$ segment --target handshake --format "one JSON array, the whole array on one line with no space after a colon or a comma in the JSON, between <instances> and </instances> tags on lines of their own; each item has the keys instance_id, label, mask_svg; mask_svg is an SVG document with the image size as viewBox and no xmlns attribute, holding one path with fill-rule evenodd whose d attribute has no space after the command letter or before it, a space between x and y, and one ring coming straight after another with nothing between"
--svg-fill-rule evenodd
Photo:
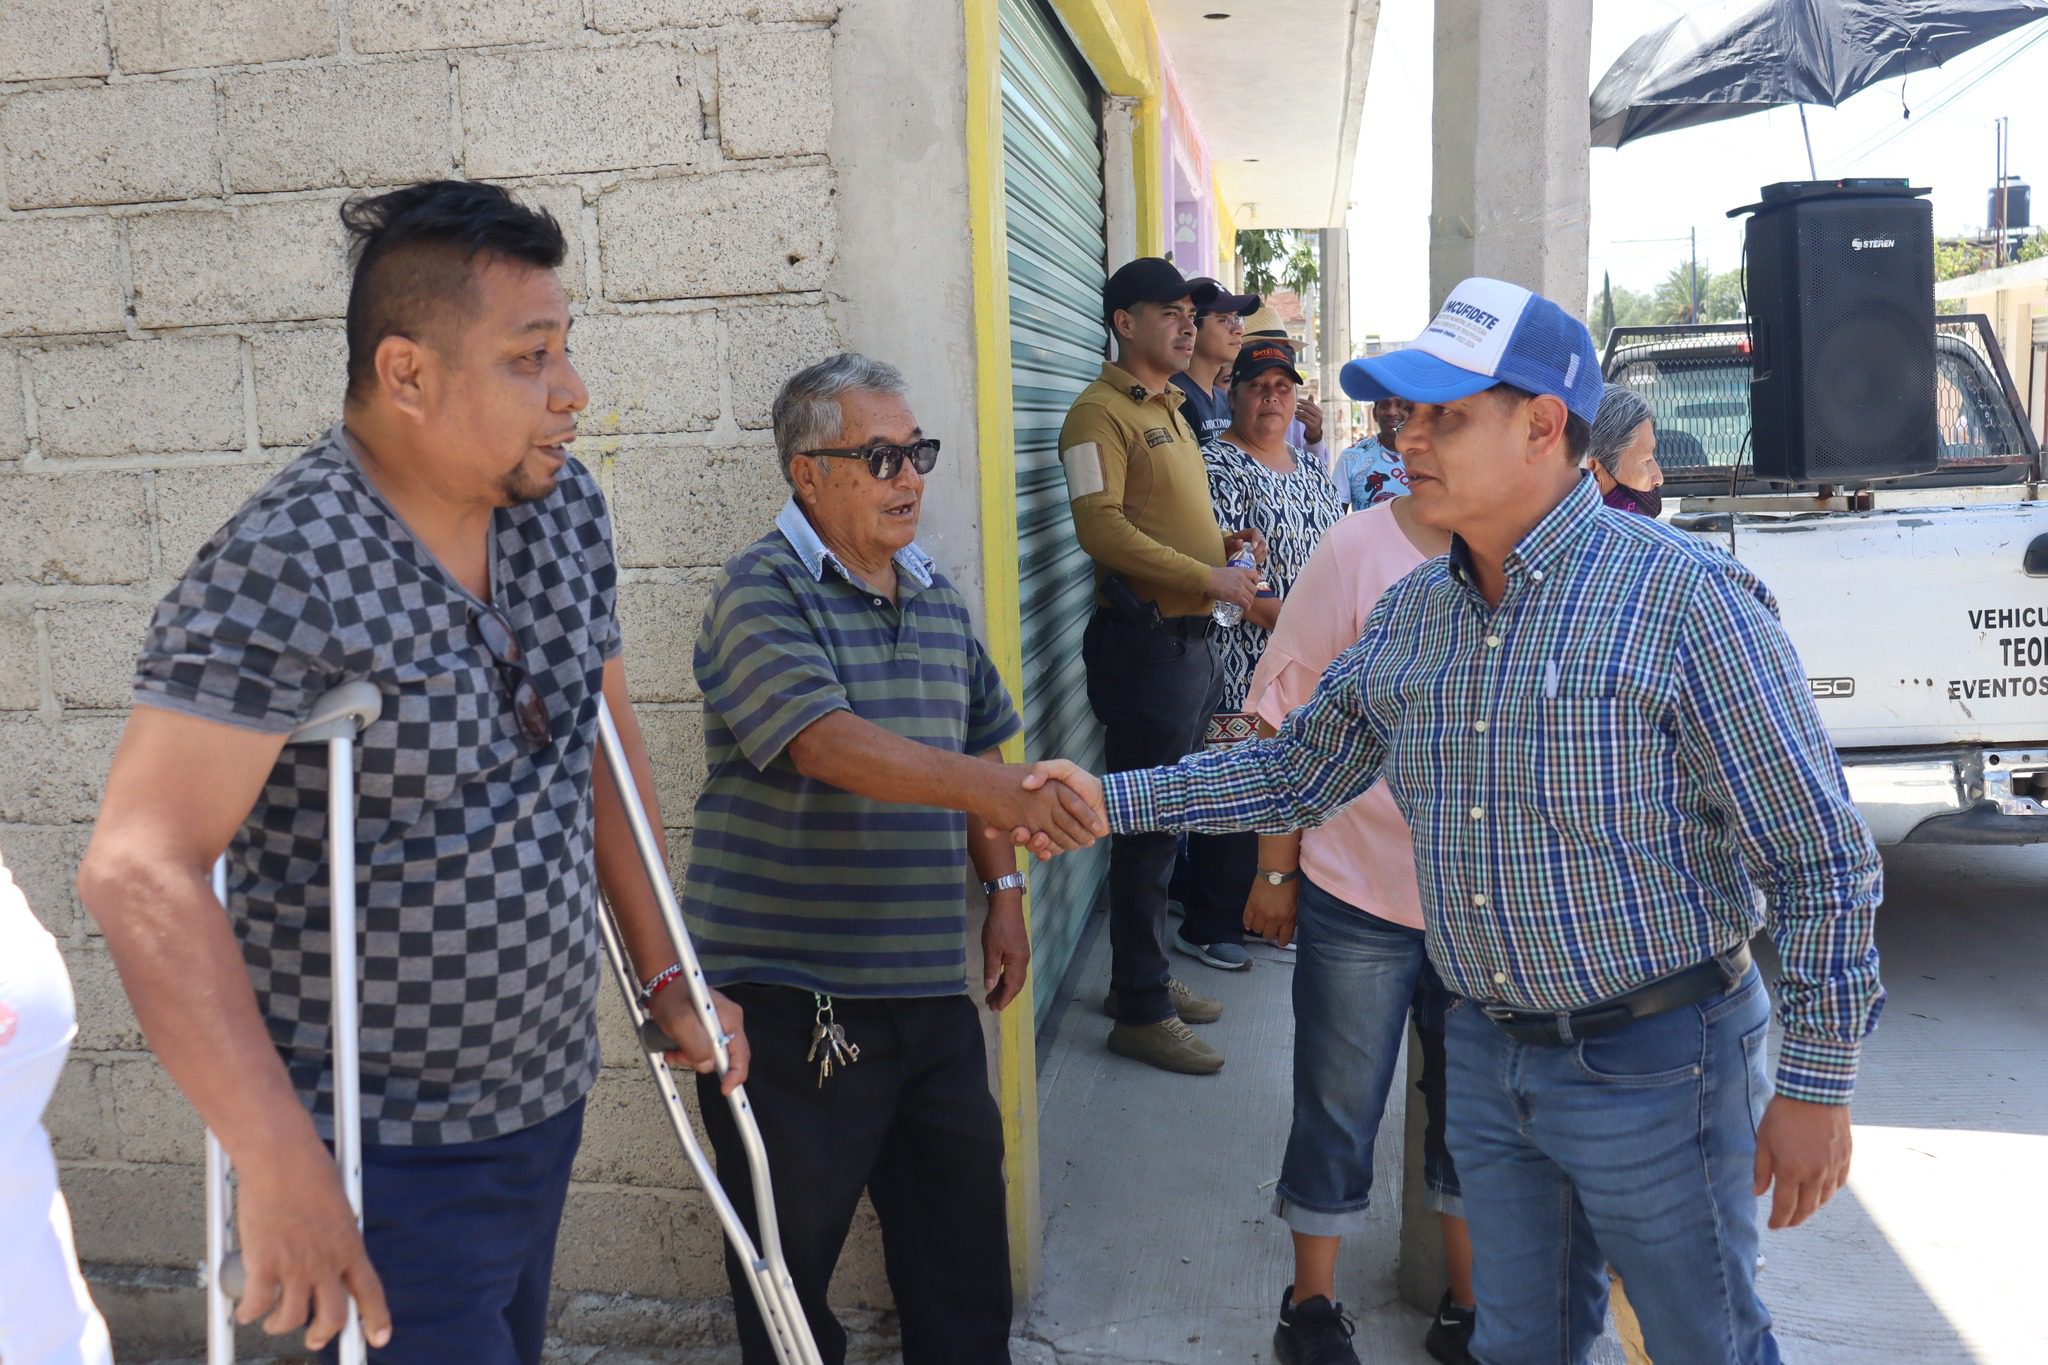
<instances>
[{"instance_id":1,"label":"handshake","mask_svg":"<svg viewBox=\"0 0 2048 1365\"><path fill-rule=\"evenodd\" d=\"M1057 853L1088 847L1110 833L1100 779L1065 759L1051 759L1032 764L992 767L989 781L968 811L982 820L988 837L999 838L1007 834L1014 845L1027 848L1040 860L1048 860Z\"/></svg>"}]
</instances>

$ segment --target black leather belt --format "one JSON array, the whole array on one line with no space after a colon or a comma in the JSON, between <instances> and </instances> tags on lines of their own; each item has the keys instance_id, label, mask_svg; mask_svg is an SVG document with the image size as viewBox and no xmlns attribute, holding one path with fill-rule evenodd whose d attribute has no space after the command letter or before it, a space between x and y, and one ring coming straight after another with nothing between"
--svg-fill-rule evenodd
<instances>
[{"instance_id":1,"label":"black leather belt","mask_svg":"<svg viewBox=\"0 0 2048 1365\"><path fill-rule=\"evenodd\" d=\"M1569 1012L1530 1011L1480 1003L1479 1007L1488 1019L1515 1041L1544 1046L1560 1046L1616 1030L1627 1023L1689 1005L1739 984L1746 976L1753 960L1746 942L1727 953L1709 959L1602 1002Z\"/></svg>"},{"instance_id":2,"label":"black leather belt","mask_svg":"<svg viewBox=\"0 0 2048 1365\"><path fill-rule=\"evenodd\" d=\"M1212 614L1204 613L1198 616L1178 616L1165 618L1158 628L1161 632L1191 639L1205 638L1214 632L1215 624Z\"/></svg>"}]
</instances>

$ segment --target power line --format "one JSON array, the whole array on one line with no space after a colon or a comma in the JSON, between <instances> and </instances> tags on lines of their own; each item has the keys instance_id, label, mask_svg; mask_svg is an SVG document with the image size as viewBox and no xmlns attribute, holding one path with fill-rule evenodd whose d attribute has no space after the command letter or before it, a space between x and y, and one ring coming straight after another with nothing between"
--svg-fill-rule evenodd
<instances>
[{"instance_id":1,"label":"power line","mask_svg":"<svg viewBox=\"0 0 2048 1365\"><path fill-rule=\"evenodd\" d=\"M1917 123L1911 123L1883 134L1877 141L1851 153L1841 162L1845 170L1852 167L1922 126L1942 112L1963 95L2029 48L2048 36L2047 25L2010 48L2001 56L1974 74L1946 90L1931 107L1924 110Z\"/></svg>"}]
</instances>

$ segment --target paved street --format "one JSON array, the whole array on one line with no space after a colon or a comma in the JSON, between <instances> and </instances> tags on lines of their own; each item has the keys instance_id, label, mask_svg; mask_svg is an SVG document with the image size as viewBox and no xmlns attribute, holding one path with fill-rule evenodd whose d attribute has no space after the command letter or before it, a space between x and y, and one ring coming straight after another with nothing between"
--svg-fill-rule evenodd
<instances>
[{"instance_id":1,"label":"paved street","mask_svg":"<svg viewBox=\"0 0 2048 1365\"><path fill-rule=\"evenodd\" d=\"M2048 1205L2048 848L2021 850L1904 850L1887 859L1888 893L1879 932L1891 1000L1866 1057L1856 1110L1856 1169L1850 1186L1807 1228L1767 1235L1764 1288L1788 1359L1806 1365L1897 1365L1897 1361L2035 1365L2048 1357L2048 1320L2035 1305ZM1287 1272L1285 1231L1268 1209L1286 1123L1289 955L1265 950L1248 974L1221 975L1179 958L1198 985L1226 999L1227 1018L1207 1032L1231 1059L1218 1078L1170 1078L1107 1055L1099 1003L1108 965L1099 933L1047 1048L1040 1076L1044 1122L1045 1282L1016 1343L1019 1365L1181 1365L1270 1361L1271 1317ZM1345 1252L1339 1292L1359 1318L1361 1357L1388 1365L1421 1365L1425 1315L1400 1303L1392 1279L1397 1230L1390 1212ZM736 1360L736 1354L701 1347L660 1349L581 1344L552 1351L550 1365L649 1365ZM1399 1186L1399 1116L1390 1114L1381 1145L1381 1186ZM861 1333L860 1359L889 1360L873 1333ZM1611 1365L1621 1354L1610 1340L1596 1358Z\"/></svg>"}]
</instances>

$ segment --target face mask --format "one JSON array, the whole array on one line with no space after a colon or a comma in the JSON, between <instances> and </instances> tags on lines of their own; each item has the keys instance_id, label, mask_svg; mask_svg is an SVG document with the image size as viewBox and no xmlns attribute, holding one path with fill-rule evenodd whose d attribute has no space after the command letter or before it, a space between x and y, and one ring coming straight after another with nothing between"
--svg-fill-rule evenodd
<instances>
[{"instance_id":1,"label":"face mask","mask_svg":"<svg viewBox=\"0 0 2048 1365\"><path fill-rule=\"evenodd\" d=\"M1616 510L1641 514L1655 518L1660 514L1663 505L1661 491L1655 490L1645 493L1618 483L1602 497L1605 505Z\"/></svg>"}]
</instances>

